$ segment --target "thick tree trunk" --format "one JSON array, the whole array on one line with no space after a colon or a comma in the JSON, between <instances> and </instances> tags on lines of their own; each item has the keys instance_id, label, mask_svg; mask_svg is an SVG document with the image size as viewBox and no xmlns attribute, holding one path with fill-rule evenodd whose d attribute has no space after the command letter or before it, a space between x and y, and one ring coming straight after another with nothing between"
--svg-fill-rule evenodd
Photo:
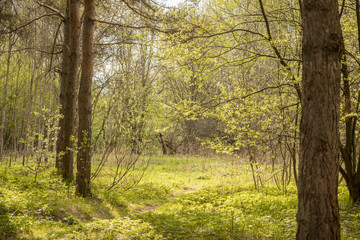
<instances>
[{"instance_id":1,"label":"thick tree trunk","mask_svg":"<svg viewBox=\"0 0 360 240\"><path fill-rule=\"evenodd\" d=\"M76 89L78 78L79 53L80 39L80 0L69 0L68 4L69 23L65 25L65 34L65 40L70 41L63 46L68 49L65 52L66 54L63 59L63 72L62 81L64 81L61 86L60 101L61 101L63 118L60 123L59 139L58 152L59 159L57 163L61 170L62 176L65 181L72 181L74 177L73 172L73 140L75 124Z\"/></svg>"},{"instance_id":2,"label":"thick tree trunk","mask_svg":"<svg viewBox=\"0 0 360 240\"><path fill-rule=\"evenodd\" d=\"M92 134L91 127L91 91L93 71L94 54L93 49L94 22L95 12L95 0L85 0L83 36L83 50L82 71L78 98L79 112L79 127L78 148L79 150L77 158L76 192L77 195L85 197L91 195L90 179L91 175L91 138Z\"/></svg>"},{"instance_id":3,"label":"thick tree trunk","mask_svg":"<svg viewBox=\"0 0 360 240\"><path fill-rule=\"evenodd\" d=\"M360 184L358 183L353 183L352 185L348 185L349 194L351 199L352 199L353 202L359 202L360 200Z\"/></svg>"},{"instance_id":4,"label":"thick tree trunk","mask_svg":"<svg viewBox=\"0 0 360 240\"><path fill-rule=\"evenodd\" d=\"M64 127L65 125L64 133L64 153L62 161L62 173L63 179L69 181L74 179L73 170L73 140L75 124L75 116L76 94L76 89L78 78L79 53L80 39L80 0L70 0L70 44L68 55L68 61L69 65L68 72L66 88L66 100L64 108Z\"/></svg>"},{"instance_id":5,"label":"thick tree trunk","mask_svg":"<svg viewBox=\"0 0 360 240\"><path fill-rule=\"evenodd\" d=\"M298 194L298 211L297 218L298 226L297 239L340 239L340 228L337 192L339 164L338 157L338 144L339 132L338 128L339 116L342 45L340 22L338 11L338 4L336 0L304 0L302 8L303 42L302 116L300 130L300 152Z\"/></svg>"}]
</instances>

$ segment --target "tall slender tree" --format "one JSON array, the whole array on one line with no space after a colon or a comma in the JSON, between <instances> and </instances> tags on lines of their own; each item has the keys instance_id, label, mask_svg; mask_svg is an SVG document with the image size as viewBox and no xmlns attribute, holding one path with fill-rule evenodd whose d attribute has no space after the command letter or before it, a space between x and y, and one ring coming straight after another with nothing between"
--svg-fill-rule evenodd
<instances>
[{"instance_id":1,"label":"tall slender tree","mask_svg":"<svg viewBox=\"0 0 360 240\"><path fill-rule=\"evenodd\" d=\"M95 0L85 0L84 17L83 33L82 66L81 77L78 100L79 110L79 125L78 148L79 150L77 158L76 192L77 195L85 197L91 195L90 179L91 175L91 138L92 134L91 123L91 89L93 72L94 54L93 49L94 31L95 25L94 21L95 15Z\"/></svg>"},{"instance_id":2,"label":"tall slender tree","mask_svg":"<svg viewBox=\"0 0 360 240\"><path fill-rule=\"evenodd\" d=\"M68 51L70 39L70 35L69 4L69 0L67 0L65 10L65 17L63 21L63 35L62 58L62 62L60 80L60 88L59 101L60 107L59 112L62 116L59 120L59 126L58 137L56 145L57 156L56 157L56 168L61 171L62 163L62 157L64 149L64 134L65 130L64 117L64 108L66 100L66 85L67 81L68 69L69 65L67 55L68 57Z\"/></svg>"},{"instance_id":3,"label":"tall slender tree","mask_svg":"<svg viewBox=\"0 0 360 240\"><path fill-rule=\"evenodd\" d=\"M340 144L340 150L342 159L344 164L340 166L340 172L346 182L350 197L353 202L360 202L360 163L358 143L358 136L357 132L359 120L357 116L359 111L360 101L360 93L357 89L356 92L352 91L355 87L351 80L350 74L352 71L350 62L347 56L354 56L348 49L350 48L350 44L344 45L343 48L345 49L342 64L343 90L344 102L343 113L345 116L345 140L343 144ZM355 9L357 32L354 39L357 39L357 51L360 51L360 0L355 0ZM354 105L353 98L358 98ZM354 97L357 93L358 97Z\"/></svg>"},{"instance_id":4,"label":"tall slender tree","mask_svg":"<svg viewBox=\"0 0 360 240\"><path fill-rule=\"evenodd\" d=\"M64 180L70 181L74 178L73 171L73 140L75 121L76 90L78 78L79 53L80 39L80 0L67 0L67 13L68 17L65 21L64 27L64 31L63 68L61 78L61 88L60 97L61 111L63 118L60 122L59 139L57 153L58 151L57 165L60 169Z\"/></svg>"},{"instance_id":5,"label":"tall slender tree","mask_svg":"<svg viewBox=\"0 0 360 240\"><path fill-rule=\"evenodd\" d=\"M6 113L7 97L8 88L10 72L10 71L11 51L13 43L12 42L12 36L13 35L9 34L8 39L8 49L6 77L4 91L3 99L3 103L1 113L0 133L0 159L1 161L3 157L4 143L4 133Z\"/></svg>"},{"instance_id":6,"label":"tall slender tree","mask_svg":"<svg viewBox=\"0 0 360 240\"><path fill-rule=\"evenodd\" d=\"M302 6L303 46L302 107L302 115L300 133L300 152L298 194L298 211L297 218L298 226L297 239L340 239L340 230L339 211L337 193L339 162L338 158L339 154L338 146L339 132L340 91L342 45L342 37L337 0L304 0Z\"/></svg>"}]
</instances>

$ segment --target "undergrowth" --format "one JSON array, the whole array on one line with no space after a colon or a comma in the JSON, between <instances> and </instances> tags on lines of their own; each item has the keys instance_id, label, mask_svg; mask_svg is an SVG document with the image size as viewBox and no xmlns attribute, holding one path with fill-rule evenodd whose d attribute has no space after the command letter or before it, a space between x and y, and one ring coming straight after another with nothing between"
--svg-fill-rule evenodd
<instances>
[{"instance_id":1,"label":"undergrowth","mask_svg":"<svg viewBox=\"0 0 360 240\"><path fill-rule=\"evenodd\" d=\"M254 190L249 166L243 163L229 160L194 157L153 157L152 165L140 183L135 187L127 191L119 189L106 190L103 185L109 178L107 172L112 168L106 169L92 184L93 197L85 199L74 196L74 186L66 184L59 179L54 168L49 168L40 173L35 183L32 171L16 163L11 168L0 166L0 239L294 239L296 231L297 190L294 184L290 184L286 191L280 190L270 181L265 182L265 188ZM342 232L342 239L360 239L360 206L351 204L345 186L339 186Z\"/></svg>"}]
</instances>

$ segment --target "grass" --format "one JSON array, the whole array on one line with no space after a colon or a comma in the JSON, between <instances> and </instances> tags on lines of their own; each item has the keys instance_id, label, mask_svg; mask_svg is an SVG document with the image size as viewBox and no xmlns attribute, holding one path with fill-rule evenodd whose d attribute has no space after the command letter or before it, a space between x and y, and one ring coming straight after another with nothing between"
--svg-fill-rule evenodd
<instances>
[{"instance_id":1,"label":"grass","mask_svg":"<svg viewBox=\"0 0 360 240\"><path fill-rule=\"evenodd\" d=\"M194 157L160 156L152 158L152 163L142 180L137 186L125 192L118 189L108 191L103 187L111 183L110 168L106 168L94 182L92 189L94 196L90 199L83 199L74 196L74 187L65 185L57 176L55 169L49 168L40 173L35 183L33 171L16 164L10 168L0 165L0 239L294 239L296 231L297 190L293 183L289 185L286 192L278 189L271 180L266 181L265 187L255 191L250 168L247 164L229 159ZM342 231L342 239L360 239L360 207L350 204L345 186L340 186L339 191ZM268 166L261 166L260 170L266 180L270 177Z\"/></svg>"}]
</instances>

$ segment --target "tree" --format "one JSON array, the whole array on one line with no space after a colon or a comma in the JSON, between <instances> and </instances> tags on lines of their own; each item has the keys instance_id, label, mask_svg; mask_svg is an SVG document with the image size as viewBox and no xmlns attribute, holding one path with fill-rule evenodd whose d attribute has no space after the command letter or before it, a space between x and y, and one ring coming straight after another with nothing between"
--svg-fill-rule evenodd
<instances>
[{"instance_id":1,"label":"tree","mask_svg":"<svg viewBox=\"0 0 360 240\"><path fill-rule=\"evenodd\" d=\"M4 141L4 127L6 115L6 110L7 96L9 79L10 69L11 54L11 50L13 45L12 39L12 35L10 33L8 37L9 38L7 62L7 66L6 77L4 92L3 99L3 104L1 112L1 116L0 133L0 159L1 161L3 157Z\"/></svg>"},{"instance_id":2,"label":"tree","mask_svg":"<svg viewBox=\"0 0 360 240\"><path fill-rule=\"evenodd\" d=\"M78 100L79 110L78 149L77 164L76 187L76 194L85 197L91 195L90 179L91 177L91 138L92 134L91 123L91 90L93 71L94 54L93 49L93 45L95 9L95 0L85 0L83 33L82 66L81 77Z\"/></svg>"},{"instance_id":3,"label":"tree","mask_svg":"<svg viewBox=\"0 0 360 240\"><path fill-rule=\"evenodd\" d=\"M356 57L356 53L360 47L360 7L359 0L355 0L355 9L344 10L342 16L342 20L344 27L344 31L343 35L346 40L347 44L343 43L344 52L342 64L343 96L344 106L342 110L344 121L344 129L342 142L340 146L341 157L343 162L340 166L340 173L343 176L347 186L351 200L354 202L360 201L360 163L358 143L359 136L358 125L358 119L360 99L360 93L358 89L357 76L360 63ZM356 19L351 12L349 12L355 10Z\"/></svg>"},{"instance_id":4,"label":"tree","mask_svg":"<svg viewBox=\"0 0 360 240\"><path fill-rule=\"evenodd\" d=\"M63 119L59 123L60 126L58 143L57 148L57 166L61 171L63 179L69 181L73 181L73 140L75 121L76 90L78 75L79 50L80 42L80 0L68 0L67 3L66 10L67 16L64 22L64 36L63 57L60 93L60 113L63 115Z\"/></svg>"},{"instance_id":5,"label":"tree","mask_svg":"<svg viewBox=\"0 0 360 240\"><path fill-rule=\"evenodd\" d=\"M337 0L304 0L302 6L303 47L302 106L302 116L300 128L300 151L298 193L298 211L297 218L298 226L297 239L340 239L340 224L337 194L339 163L338 157L339 153L338 141L339 137L340 91L342 45L342 37Z\"/></svg>"}]
</instances>

